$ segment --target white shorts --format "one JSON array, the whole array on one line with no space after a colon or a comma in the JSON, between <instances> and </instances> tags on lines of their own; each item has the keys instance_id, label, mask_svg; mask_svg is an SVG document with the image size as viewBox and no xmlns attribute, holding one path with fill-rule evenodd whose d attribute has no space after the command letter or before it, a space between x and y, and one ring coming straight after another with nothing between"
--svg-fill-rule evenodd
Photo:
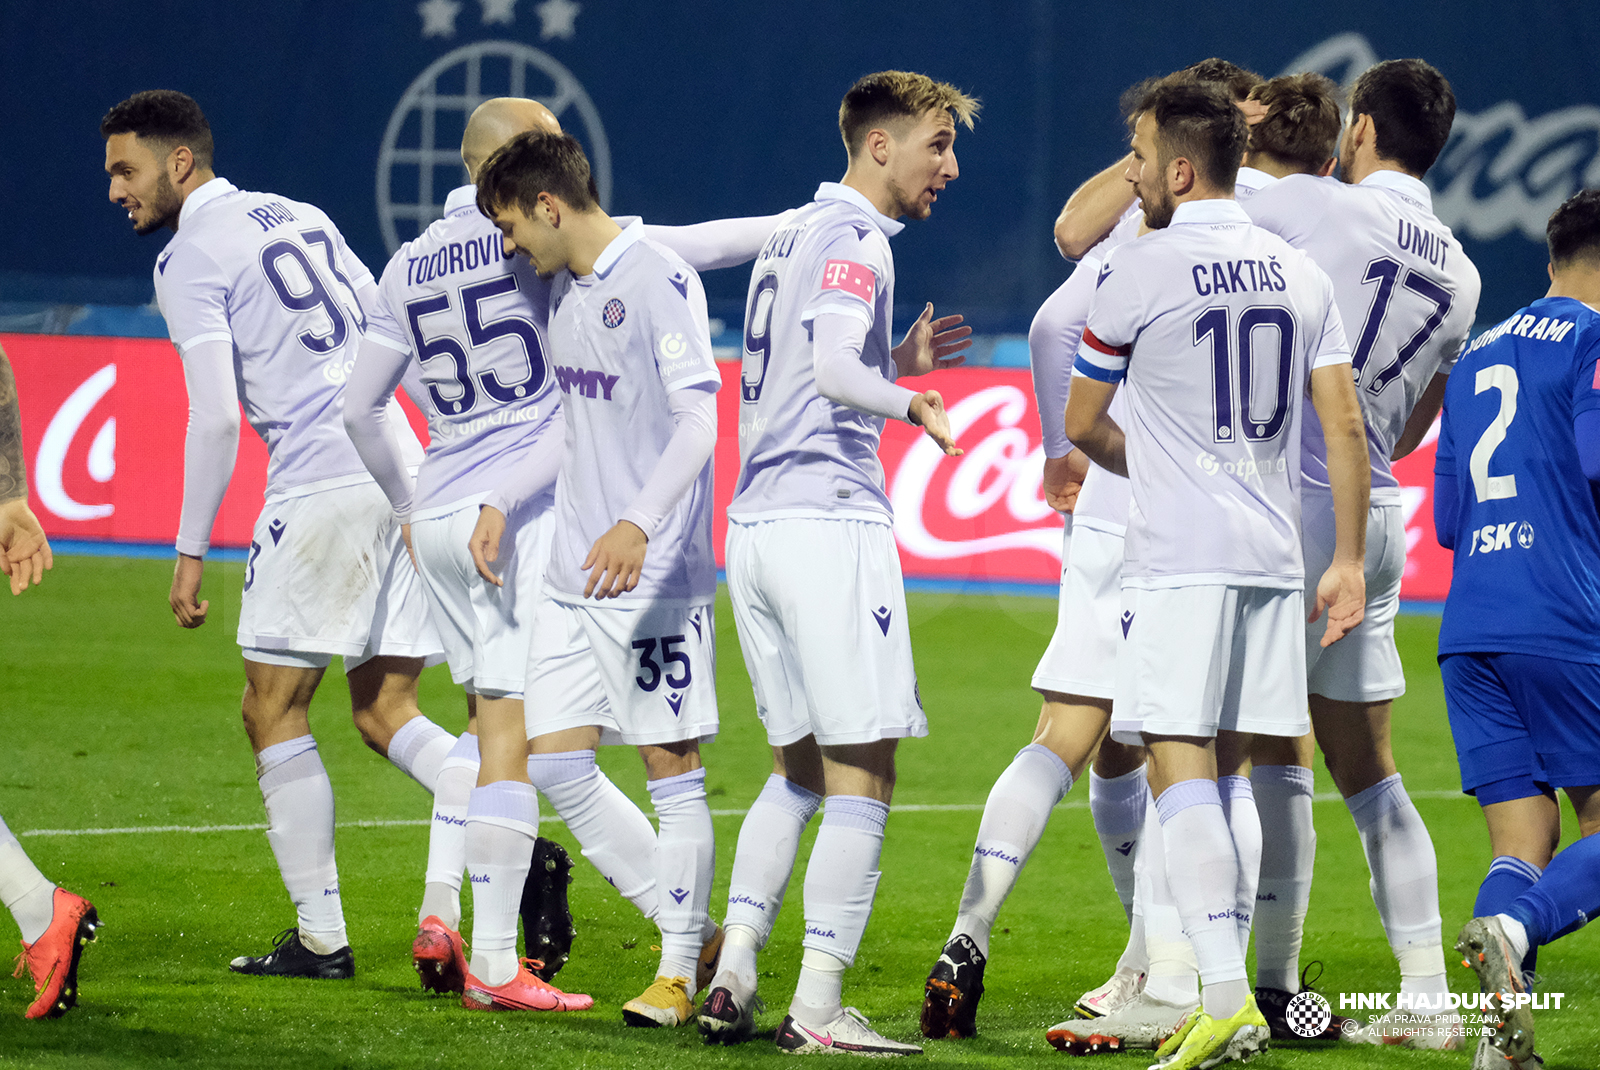
<instances>
[{"instance_id":1,"label":"white shorts","mask_svg":"<svg viewBox=\"0 0 1600 1070\"><path fill-rule=\"evenodd\" d=\"M744 524L730 521L726 547L727 578L741 647L755 694L757 710L773 746L785 746L812 734L821 745L845 745L928 735L913 664L902 575L893 530L889 525L865 520L793 518Z\"/></svg>"},{"instance_id":2,"label":"white shorts","mask_svg":"<svg viewBox=\"0 0 1600 1070\"><path fill-rule=\"evenodd\" d=\"M1116 686L1116 656L1120 641L1121 583L1124 537L1075 523L1068 516L1064 543L1057 627L1030 683L1034 690L1112 700Z\"/></svg>"},{"instance_id":3,"label":"white shorts","mask_svg":"<svg viewBox=\"0 0 1600 1070\"><path fill-rule=\"evenodd\" d=\"M1122 621L1126 623L1111 724L1112 738L1127 744L1143 743L1142 734L1212 738L1221 730L1293 737L1310 731L1305 691L1303 592L1298 590L1210 585L1148 590L1124 587Z\"/></svg>"},{"instance_id":4,"label":"white shorts","mask_svg":"<svg viewBox=\"0 0 1600 1070\"><path fill-rule=\"evenodd\" d=\"M544 594L534 615L524 697L528 738L572 728L599 726L602 745L640 745L714 739L718 730L713 606L660 602L637 608L600 604L570 605L554 601Z\"/></svg>"},{"instance_id":5,"label":"white shorts","mask_svg":"<svg viewBox=\"0 0 1600 1070\"><path fill-rule=\"evenodd\" d=\"M1374 505L1368 513L1365 571L1367 600L1363 622L1326 650L1319 645L1327 624L1325 617L1306 627L1306 654L1309 693L1332 699L1360 703L1376 703L1393 699L1405 693L1405 677L1393 634L1406 560L1407 544L1402 507L1395 505ZM1314 607L1316 585L1333 558L1335 539L1331 513L1319 510L1307 512L1301 536L1306 570L1306 604Z\"/></svg>"},{"instance_id":6,"label":"white shorts","mask_svg":"<svg viewBox=\"0 0 1600 1070\"><path fill-rule=\"evenodd\" d=\"M453 680L468 692L493 698L522 696L535 607L539 604L554 525L552 510L532 501L508 517L494 569L505 585L497 588L479 576L468 545L481 511L476 503L450 513L412 522L412 541L432 617L442 641Z\"/></svg>"},{"instance_id":7,"label":"white shorts","mask_svg":"<svg viewBox=\"0 0 1600 1070\"><path fill-rule=\"evenodd\" d=\"M392 508L377 483L367 482L267 501L255 525L247 563L237 638L248 660L324 669L335 654L343 656L347 673L376 655L421 658L434 665L442 659L442 648L428 613L420 582L407 554Z\"/></svg>"}]
</instances>

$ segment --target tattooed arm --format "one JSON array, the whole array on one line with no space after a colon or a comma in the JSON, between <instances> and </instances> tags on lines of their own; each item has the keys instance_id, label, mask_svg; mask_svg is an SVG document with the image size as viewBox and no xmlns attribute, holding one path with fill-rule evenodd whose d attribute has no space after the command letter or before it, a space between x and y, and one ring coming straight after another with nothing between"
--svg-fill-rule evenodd
<instances>
[{"instance_id":1,"label":"tattooed arm","mask_svg":"<svg viewBox=\"0 0 1600 1070\"><path fill-rule=\"evenodd\" d=\"M0 571L8 577L13 595L42 580L43 571L54 567L51 551L42 528L27 504L26 470L23 457L19 400L11 364L4 351L0 348Z\"/></svg>"}]
</instances>

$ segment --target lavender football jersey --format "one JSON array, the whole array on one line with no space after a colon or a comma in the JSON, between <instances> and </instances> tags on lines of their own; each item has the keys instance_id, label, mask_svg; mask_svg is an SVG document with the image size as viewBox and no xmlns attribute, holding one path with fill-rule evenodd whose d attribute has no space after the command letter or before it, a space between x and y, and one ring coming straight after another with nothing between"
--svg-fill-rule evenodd
<instances>
[{"instance_id":1,"label":"lavender football jersey","mask_svg":"<svg viewBox=\"0 0 1600 1070\"><path fill-rule=\"evenodd\" d=\"M1300 418L1311 369L1350 361L1329 279L1306 255L1254 225L1233 200L1203 200L1179 205L1169 226L1116 249L1102 266L1076 369L1108 383L1127 379L1127 455L1132 493L1123 576L1125 586L1152 588L1213 584L1295 589L1304 584L1299 525Z\"/></svg>"},{"instance_id":2,"label":"lavender football jersey","mask_svg":"<svg viewBox=\"0 0 1600 1070\"><path fill-rule=\"evenodd\" d=\"M837 183L822 183L811 203L802 207L768 239L753 268L746 311L739 433L742 465L728 516L739 523L790 517L848 517L891 523L892 513L877 452L884 420L822 397L814 381L811 327L823 313L854 316L869 328L860 360L892 383L898 374L891 355L894 266L888 239L904 226L881 215L860 192Z\"/></svg>"},{"instance_id":3,"label":"lavender football jersey","mask_svg":"<svg viewBox=\"0 0 1600 1070\"><path fill-rule=\"evenodd\" d=\"M311 484L371 479L343 427L342 392L367 321L356 294L373 276L349 249L334 223L316 206L267 193L241 191L223 179L214 179L196 190L185 202L179 230L157 259L154 276L157 301L179 353L204 342L225 341L233 344L236 387L247 420L269 449L268 497ZM397 405L391 413L411 465L420 460L421 450Z\"/></svg>"},{"instance_id":4,"label":"lavender football jersey","mask_svg":"<svg viewBox=\"0 0 1600 1070\"><path fill-rule=\"evenodd\" d=\"M1417 400L1436 373L1449 373L1473 325L1481 287L1479 274L1451 232L1432 212L1430 192L1422 181L1394 171L1379 171L1355 185L1306 175L1289 176L1263 189L1242 205L1253 221L1306 253L1330 276L1352 349L1352 360L1366 424L1372 469L1372 502L1376 505L1401 504L1389 458ZM1306 488L1327 492L1325 444L1320 423L1308 405L1302 429Z\"/></svg>"},{"instance_id":5,"label":"lavender football jersey","mask_svg":"<svg viewBox=\"0 0 1600 1070\"><path fill-rule=\"evenodd\" d=\"M535 460L535 455L564 449L559 403L545 337L551 290L525 257L506 257L501 232L478 210L474 185L454 189L445 203L445 216L396 253L381 276L377 306L371 310L367 337L416 359L433 404L429 419L430 443L418 474L412 517L420 519L487 496L506 482L508 473Z\"/></svg>"},{"instance_id":6,"label":"lavender football jersey","mask_svg":"<svg viewBox=\"0 0 1600 1070\"><path fill-rule=\"evenodd\" d=\"M595 541L617 523L651 475L676 427L667 401L670 390L717 387L721 380L711 352L706 301L698 274L670 249L645 237L643 224L634 222L608 245L589 276L575 277L563 270L552 282L549 327L553 369L565 414L565 453L555 492L556 529L547 579L551 597L561 602L581 603L588 574L581 566ZM616 599L619 605L659 600L710 601L716 593L716 570L711 537L713 497L712 465L708 461L692 485L650 538L642 576L635 590Z\"/></svg>"}]
</instances>

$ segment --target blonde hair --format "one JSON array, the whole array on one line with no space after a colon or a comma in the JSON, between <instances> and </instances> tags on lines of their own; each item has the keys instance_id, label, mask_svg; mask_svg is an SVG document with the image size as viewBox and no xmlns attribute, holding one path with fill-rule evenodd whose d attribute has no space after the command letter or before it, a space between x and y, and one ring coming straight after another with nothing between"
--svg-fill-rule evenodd
<instances>
[{"instance_id":1,"label":"blonde hair","mask_svg":"<svg viewBox=\"0 0 1600 1070\"><path fill-rule=\"evenodd\" d=\"M853 157L864 142L867 133L887 121L902 118L916 119L935 109L948 111L970 130L981 107L979 99L963 92L951 84L937 81L920 73L890 70L867 75L858 80L845 95L839 111L839 128L848 151Z\"/></svg>"}]
</instances>

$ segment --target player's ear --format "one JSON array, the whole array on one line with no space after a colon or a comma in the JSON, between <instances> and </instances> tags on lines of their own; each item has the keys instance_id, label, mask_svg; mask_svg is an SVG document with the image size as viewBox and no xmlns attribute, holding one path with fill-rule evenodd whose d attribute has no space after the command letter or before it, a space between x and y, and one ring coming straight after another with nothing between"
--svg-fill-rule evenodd
<instances>
[{"instance_id":1,"label":"player's ear","mask_svg":"<svg viewBox=\"0 0 1600 1070\"><path fill-rule=\"evenodd\" d=\"M172 150L167 161L169 173L175 185L180 184L187 179L194 169L195 163L192 151L188 147L180 145Z\"/></svg>"},{"instance_id":2,"label":"player's ear","mask_svg":"<svg viewBox=\"0 0 1600 1070\"><path fill-rule=\"evenodd\" d=\"M1317 173L1318 177L1328 177L1332 175L1338 162L1337 156L1333 156L1328 159Z\"/></svg>"},{"instance_id":3,"label":"player's ear","mask_svg":"<svg viewBox=\"0 0 1600 1070\"><path fill-rule=\"evenodd\" d=\"M561 204L553 195L547 192L541 192L538 196L537 206L539 218L553 228L558 228L561 224Z\"/></svg>"},{"instance_id":4,"label":"player's ear","mask_svg":"<svg viewBox=\"0 0 1600 1070\"><path fill-rule=\"evenodd\" d=\"M1547 264L1547 274L1551 281L1554 282L1554 269L1553 262Z\"/></svg>"},{"instance_id":5,"label":"player's ear","mask_svg":"<svg viewBox=\"0 0 1600 1070\"><path fill-rule=\"evenodd\" d=\"M1185 157L1178 157L1169 165L1168 174L1168 183L1170 191L1174 194L1181 196L1186 194L1193 189L1196 177L1195 170L1191 162Z\"/></svg>"},{"instance_id":6,"label":"player's ear","mask_svg":"<svg viewBox=\"0 0 1600 1070\"><path fill-rule=\"evenodd\" d=\"M875 127L867 133L864 144L864 149L878 165L882 166L887 164L889 153L889 144L891 139L887 131Z\"/></svg>"}]
</instances>

